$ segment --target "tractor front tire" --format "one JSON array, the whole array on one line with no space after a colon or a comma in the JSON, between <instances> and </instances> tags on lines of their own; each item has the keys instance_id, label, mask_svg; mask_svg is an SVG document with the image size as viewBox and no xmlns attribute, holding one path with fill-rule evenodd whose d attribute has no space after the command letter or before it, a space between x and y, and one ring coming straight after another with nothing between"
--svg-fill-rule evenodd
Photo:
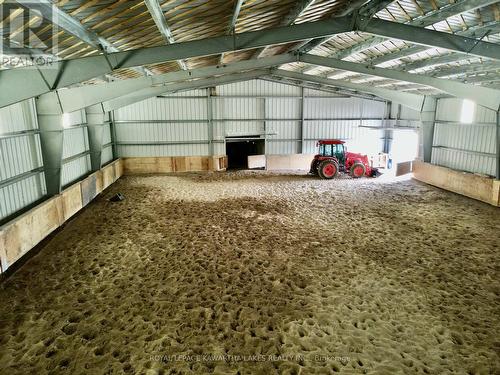
<instances>
[{"instance_id":1,"label":"tractor front tire","mask_svg":"<svg viewBox=\"0 0 500 375\"><path fill-rule=\"evenodd\" d=\"M331 179L335 177L338 173L338 171L339 167L337 162L330 160L325 160L319 164L318 173L321 178L326 179Z\"/></svg>"},{"instance_id":2,"label":"tractor front tire","mask_svg":"<svg viewBox=\"0 0 500 375\"><path fill-rule=\"evenodd\" d=\"M365 175L366 171L366 166L365 168L364 164L357 162L352 165L350 169L350 175L354 178L359 178Z\"/></svg>"}]
</instances>

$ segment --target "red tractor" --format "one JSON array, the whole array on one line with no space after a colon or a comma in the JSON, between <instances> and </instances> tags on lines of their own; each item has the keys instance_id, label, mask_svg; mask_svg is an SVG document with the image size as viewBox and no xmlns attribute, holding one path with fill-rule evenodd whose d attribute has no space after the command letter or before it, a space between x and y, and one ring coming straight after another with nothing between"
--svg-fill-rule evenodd
<instances>
[{"instance_id":1,"label":"red tractor","mask_svg":"<svg viewBox=\"0 0 500 375\"><path fill-rule=\"evenodd\" d=\"M331 179L335 177L339 171L345 173L349 173L352 177L357 178L364 176L372 177L378 175L377 169L370 166L367 156L362 154L347 152L344 142L340 140L320 140L317 145L319 146L319 154L315 155L311 165L310 173L317 175L325 179Z\"/></svg>"}]
</instances>

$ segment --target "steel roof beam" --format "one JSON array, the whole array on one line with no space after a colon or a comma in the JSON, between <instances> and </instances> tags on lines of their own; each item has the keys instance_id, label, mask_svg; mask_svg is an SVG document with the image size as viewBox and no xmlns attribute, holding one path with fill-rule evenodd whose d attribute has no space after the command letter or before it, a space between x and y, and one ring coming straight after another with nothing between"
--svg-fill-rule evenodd
<instances>
[{"instance_id":1,"label":"steel roof beam","mask_svg":"<svg viewBox=\"0 0 500 375\"><path fill-rule=\"evenodd\" d=\"M370 18L374 15L380 11L384 9L395 0L373 0L368 2L364 1L364 2L357 1L350 4L350 7L345 10L344 15L350 14L359 8L358 14L363 15ZM327 37L313 40L299 47L299 53L306 53L323 44L332 38L330 37ZM366 3L364 6L363 3Z\"/></svg>"},{"instance_id":2,"label":"steel roof beam","mask_svg":"<svg viewBox=\"0 0 500 375\"><path fill-rule=\"evenodd\" d=\"M111 111L149 98L168 93L212 87L237 82L260 78L270 77L272 74L272 70L256 70L253 71L235 74L230 74L214 78L210 78L195 80L187 82L176 83L158 87L153 87L107 101L102 103L102 107L104 111ZM346 94L370 99L378 99L372 96L351 92L346 92L346 90L334 89L334 91L331 86L322 88L323 91L338 92L342 94ZM287 81L286 84L293 84ZM280 81L283 77L278 77ZM309 84L306 80L304 83ZM317 87L313 89L319 89Z\"/></svg>"},{"instance_id":3,"label":"steel roof beam","mask_svg":"<svg viewBox=\"0 0 500 375\"><path fill-rule=\"evenodd\" d=\"M284 70L277 69L272 71L273 75L305 81L317 83L329 86L338 87L359 92L372 94L381 98L395 103L400 104L415 110L420 111L424 100L424 95L413 94L380 88L362 84L357 84L349 82L336 80Z\"/></svg>"},{"instance_id":4,"label":"steel roof beam","mask_svg":"<svg viewBox=\"0 0 500 375\"><path fill-rule=\"evenodd\" d=\"M412 70L411 66L417 66L422 67L436 65L444 63L455 62L470 58L472 57L464 54L460 54L447 55L446 59L441 60L441 56L407 63L397 67L397 69L409 71ZM370 64L377 65L390 61L407 57L418 53L427 51L430 47L420 46L413 46L389 54L378 57L369 61ZM470 37L482 37L486 34L495 34L500 33L500 23L495 21L490 23L471 28L465 31L458 32L454 35L458 35Z\"/></svg>"},{"instance_id":5,"label":"steel roof beam","mask_svg":"<svg viewBox=\"0 0 500 375\"><path fill-rule=\"evenodd\" d=\"M416 26L425 27L442 21L465 12L474 10L494 4L498 2L498 0L459 0L453 3L447 4L436 10L434 10L422 16L416 18L409 23Z\"/></svg>"},{"instance_id":6,"label":"steel roof beam","mask_svg":"<svg viewBox=\"0 0 500 375\"><path fill-rule=\"evenodd\" d=\"M460 0L454 3L446 5L434 11L432 11L420 17L418 17L406 23L407 25L424 27L429 26L442 21L446 19L460 14L464 12L473 10L496 3L499 0ZM385 37L376 36L355 45L349 48L340 51L329 56L342 59L354 54L359 53L387 41ZM469 31L470 29L463 32L459 32L455 34L466 36L476 36L474 32ZM317 44L311 48L305 48L301 49L301 52L306 53L321 44ZM426 49L425 47L415 47L419 49L412 53L416 53ZM382 63L385 56L382 56L380 61L374 64ZM386 59L385 61L393 60L400 57ZM363 8L360 9L360 14L367 14L363 12ZM400 56L401 57L410 55L411 53ZM392 55L391 53L386 56ZM482 24L480 27L483 28ZM391 3L392 1L387 2Z\"/></svg>"},{"instance_id":7,"label":"steel roof beam","mask_svg":"<svg viewBox=\"0 0 500 375\"><path fill-rule=\"evenodd\" d=\"M107 55L91 56L56 62L51 68L38 71L31 68L19 68L0 71L0 107L15 103L53 90L81 82L110 73L116 69L125 68L168 61L219 54L223 52L235 51L255 48L273 44L279 44L344 32L351 29L351 22L349 18L339 18L332 20L326 20L285 27L237 34L178 43L165 46L143 48L135 50L111 53ZM27 82L21 86L19 82Z\"/></svg>"},{"instance_id":8,"label":"steel roof beam","mask_svg":"<svg viewBox=\"0 0 500 375\"><path fill-rule=\"evenodd\" d=\"M464 81L468 83L483 83L487 82L490 84L492 84L496 82L500 82L500 75L499 75L495 73L485 73L487 74L472 76L474 77L468 77L464 78ZM483 86L473 86L476 87L481 87ZM500 90L496 90L496 91L500 91Z\"/></svg>"},{"instance_id":9,"label":"steel roof beam","mask_svg":"<svg viewBox=\"0 0 500 375\"><path fill-rule=\"evenodd\" d=\"M457 61L457 57L453 54L447 54L449 55L444 55L428 59L420 60L411 63L405 64L402 68L406 71L412 71L423 68L428 67L450 63ZM468 59L465 56L464 59Z\"/></svg>"},{"instance_id":10,"label":"steel roof beam","mask_svg":"<svg viewBox=\"0 0 500 375\"><path fill-rule=\"evenodd\" d=\"M422 52L426 51L431 47L427 46L417 45L418 46L413 46L377 57L366 62L372 65L378 65L390 61L410 56ZM493 22L472 27L464 31L460 31L454 34L448 34L458 36L473 37L482 36L486 33L496 34L500 32L500 23L495 21ZM329 56L335 58L342 59L352 54L361 52L357 44L349 49L340 51L340 53ZM387 39L375 37L366 42L372 47L379 44ZM463 54L449 55L454 57L447 58L446 62L457 61L461 59L468 58ZM313 69L306 69L301 72L306 73ZM407 70L407 66L401 66L402 69ZM432 63L433 59L429 60L424 60ZM373 41L374 45L370 45L371 41Z\"/></svg>"},{"instance_id":11,"label":"steel roof beam","mask_svg":"<svg viewBox=\"0 0 500 375\"><path fill-rule=\"evenodd\" d=\"M96 56L90 56L56 62L51 69L37 70L30 68L20 68L0 71L0 107L96 77L112 72L113 70L188 58L219 54L223 52L251 49L268 45L285 43L344 32L352 29L352 20L348 17L344 17L284 27L185 42L165 46L145 48ZM500 59L500 46L494 44L411 26L380 20L372 20L367 26L362 19L357 21L358 28L371 33L379 33L391 37L462 52L470 52L475 55ZM20 86L19 82L29 82Z\"/></svg>"},{"instance_id":12,"label":"steel roof beam","mask_svg":"<svg viewBox=\"0 0 500 375\"><path fill-rule=\"evenodd\" d=\"M377 19L368 20L367 18L360 17L355 28L360 31L366 32L371 34L384 36L390 38L427 46L441 48L456 52L492 59L500 60L500 45L492 43L485 42L475 39L413 26Z\"/></svg>"},{"instance_id":13,"label":"steel roof beam","mask_svg":"<svg viewBox=\"0 0 500 375\"><path fill-rule=\"evenodd\" d=\"M457 97L471 100L483 106L496 111L500 109L500 91L483 87L470 85L450 80L442 79L383 68L375 67L369 67L362 64L336 59L312 55L301 55L300 61L306 63L316 65L374 76L423 85L435 88L439 90Z\"/></svg>"},{"instance_id":14,"label":"steel roof beam","mask_svg":"<svg viewBox=\"0 0 500 375\"><path fill-rule=\"evenodd\" d=\"M406 71L411 71L423 68L428 67L450 63L457 62L462 60L466 60L471 58L471 56L463 55L449 54L445 54L447 55L443 55L427 59L420 60L408 63L400 67Z\"/></svg>"},{"instance_id":15,"label":"steel roof beam","mask_svg":"<svg viewBox=\"0 0 500 375\"><path fill-rule=\"evenodd\" d=\"M401 70L409 71L429 66L455 62L466 59L471 58L471 56L456 53L458 54L452 54L408 63L397 67L396 69ZM366 62L368 65L379 65L386 62L411 56L418 53L427 51L430 47L422 46L412 46L398 51L389 53L375 58ZM483 36L485 33L492 34L500 33L500 23L494 21L489 23L472 27L464 31L460 31L454 34L455 35L470 37L476 37L479 35ZM341 59L347 57L341 53L338 58L337 54L329 56L334 57ZM307 73L313 69L304 69L301 73Z\"/></svg>"},{"instance_id":16,"label":"steel roof beam","mask_svg":"<svg viewBox=\"0 0 500 375\"><path fill-rule=\"evenodd\" d=\"M296 56L289 54L285 54L258 59L242 61L229 64L222 66L213 66L195 69L188 71L178 71L154 76L123 80L96 85L89 85L72 88L64 88L44 94L39 97L38 102L42 104L47 108L51 105L56 105L57 108L52 108L52 113L69 113L109 100L126 95L133 92L156 86L202 78L207 78L225 74L233 74L251 70L274 67L297 60Z\"/></svg>"},{"instance_id":17,"label":"steel roof beam","mask_svg":"<svg viewBox=\"0 0 500 375\"><path fill-rule=\"evenodd\" d=\"M231 19L228 26L227 35L231 35L235 33L235 29L237 20L239 16L243 2L245 0L236 0L233 11ZM219 65L223 63L224 55L226 54L222 53L221 53L219 61Z\"/></svg>"},{"instance_id":18,"label":"steel roof beam","mask_svg":"<svg viewBox=\"0 0 500 375\"><path fill-rule=\"evenodd\" d=\"M342 89L335 87L328 86L317 83L303 81L298 79L294 79L276 76L267 76L260 79L274 82L287 84L296 86L300 86L305 88L338 94L337 98L338 97L355 97L373 100L385 101L384 100L373 95L367 94L351 91L347 89Z\"/></svg>"},{"instance_id":19,"label":"steel roof beam","mask_svg":"<svg viewBox=\"0 0 500 375\"><path fill-rule=\"evenodd\" d=\"M377 13L381 11L387 7L389 5L395 1L396 0L372 0L374 1L370 1L366 4L360 8L359 13L360 14L370 17L372 17Z\"/></svg>"},{"instance_id":20,"label":"steel roof beam","mask_svg":"<svg viewBox=\"0 0 500 375\"><path fill-rule=\"evenodd\" d=\"M413 46L397 51L393 52L374 58L368 62L372 65L378 65L390 61L410 56L428 50L430 46ZM486 34L494 34L500 32L500 23L495 21L490 23L476 26L477 27L472 27L464 31L459 31L452 35L462 36L467 37L477 37L482 38ZM460 54L456 56L460 59Z\"/></svg>"},{"instance_id":21,"label":"steel roof beam","mask_svg":"<svg viewBox=\"0 0 500 375\"><path fill-rule=\"evenodd\" d=\"M229 33L234 33L235 28L238 17L241 10L242 5L244 0L236 0L235 5L233 11L232 17L229 26Z\"/></svg>"},{"instance_id":22,"label":"steel roof beam","mask_svg":"<svg viewBox=\"0 0 500 375\"><path fill-rule=\"evenodd\" d=\"M154 22L161 34L168 43L169 44L175 44L175 39L167 22L158 0L144 0L145 3ZM186 63L182 60L178 60L177 62L179 66L182 70L187 70Z\"/></svg>"},{"instance_id":23,"label":"steel roof beam","mask_svg":"<svg viewBox=\"0 0 500 375\"><path fill-rule=\"evenodd\" d=\"M271 72L267 69L265 70L256 70L248 72L226 75L218 77L195 80L187 82L175 83L156 87L152 87L110 100L102 103L104 111L110 111L156 96L167 93L171 93L188 90L204 88L216 86L224 84L249 80L261 77L268 74Z\"/></svg>"},{"instance_id":24,"label":"steel roof beam","mask_svg":"<svg viewBox=\"0 0 500 375\"><path fill-rule=\"evenodd\" d=\"M286 26L294 24L295 22L303 13L315 0L301 0L297 1L295 5L282 20L278 26ZM268 47L265 47L258 50L254 53L253 57L261 57L264 52ZM365 1L367 0L362 0Z\"/></svg>"},{"instance_id":25,"label":"steel roof beam","mask_svg":"<svg viewBox=\"0 0 500 375\"><path fill-rule=\"evenodd\" d=\"M280 23L280 26L285 26L289 25L294 24L297 19L304 13L315 0L298 0L300 1L296 1L295 5L291 8L287 15L284 17Z\"/></svg>"},{"instance_id":26,"label":"steel roof beam","mask_svg":"<svg viewBox=\"0 0 500 375\"><path fill-rule=\"evenodd\" d=\"M449 68L444 67L441 69L437 69L429 72L431 76L438 77L448 77L448 76L473 74L482 72L493 71L495 70L500 71L500 65L496 62L483 63L479 62L474 64L466 64Z\"/></svg>"},{"instance_id":27,"label":"steel roof beam","mask_svg":"<svg viewBox=\"0 0 500 375\"><path fill-rule=\"evenodd\" d=\"M389 53L375 58L366 62L372 65L378 65L385 62L410 56L417 53L426 51L430 48L426 46L413 46L398 51ZM472 27L464 31L460 31L454 34L455 35L470 37L475 37L482 36L486 33L493 34L500 33L500 23L495 21L488 23ZM375 46L386 40L378 37L374 37L364 43L364 42L335 54L330 55L330 57L341 59ZM469 57L462 54L454 54L453 57L448 58L446 62L450 62L462 60ZM314 68L301 70L303 73L307 73ZM404 65L400 67L405 70L409 70ZM435 59L425 60L431 62Z\"/></svg>"}]
</instances>

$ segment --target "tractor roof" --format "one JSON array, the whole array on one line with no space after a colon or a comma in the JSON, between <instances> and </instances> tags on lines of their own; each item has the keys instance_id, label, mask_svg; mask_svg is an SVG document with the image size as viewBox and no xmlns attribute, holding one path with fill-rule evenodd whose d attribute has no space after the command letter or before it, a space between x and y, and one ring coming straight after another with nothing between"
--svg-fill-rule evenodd
<instances>
[{"instance_id":1,"label":"tractor roof","mask_svg":"<svg viewBox=\"0 0 500 375\"><path fill-rule=\"evenodd\" d=\"M344 144L345 142L341 140L333 139L329 139L331 140L319 140L318 143L319 145L326 144Z\"/></svg>"}]
</instances>

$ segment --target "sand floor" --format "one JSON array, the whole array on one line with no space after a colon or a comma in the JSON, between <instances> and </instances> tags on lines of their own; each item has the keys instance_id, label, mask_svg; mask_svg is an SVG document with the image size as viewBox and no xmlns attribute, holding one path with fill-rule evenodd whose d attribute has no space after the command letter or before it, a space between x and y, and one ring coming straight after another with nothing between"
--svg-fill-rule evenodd
<instances>
[{"instance_id":1,"label":"sand floor","mask_svg":"<svg viewBox=\"0 0 500 375\"><path fill-rule=\"evenodd\" d=\"M500 374L500 284L499 259L500 209L413 181L390 182L374 179L324 181L304 175L229 174L135 177L122 178L52 238L43 250L0 286L0 374L119 374L123 373L152 374ZM122 192L127 200L116 204L106 200L115 192Z\"/></svg>"}]
</instances>

